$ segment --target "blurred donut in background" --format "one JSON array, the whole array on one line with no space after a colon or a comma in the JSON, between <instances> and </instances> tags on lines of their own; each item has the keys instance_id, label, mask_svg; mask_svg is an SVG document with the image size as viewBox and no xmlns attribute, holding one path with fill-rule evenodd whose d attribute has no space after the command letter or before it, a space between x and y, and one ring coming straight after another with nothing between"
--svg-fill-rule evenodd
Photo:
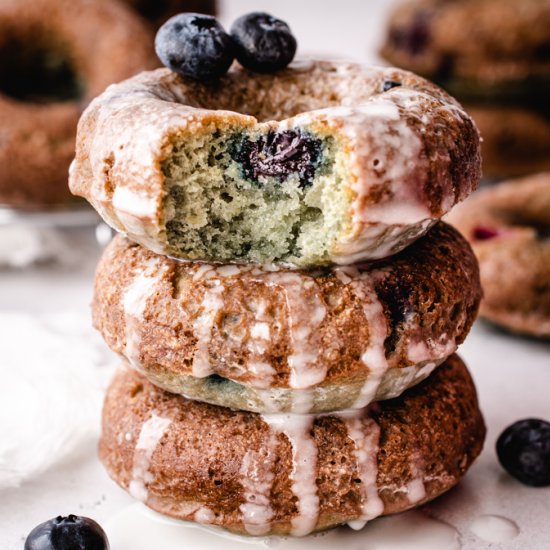
<instances>
[{"instance_id":1,"label":"blurred donut in background","mask_svg":"<svg viewBox=\"0 0 550 550\"><path fill-rule=\"evenodd\" d=\"M474 118L484 140L482 151L484 159L483 171L486 177L495 178L525 174L550 169L550 107L546 104L550 93L550 0L412 0L399 5L391 14L381 55L391 63L421 74L437 82L463 103Z\"/></svg>"},{"instance_id":2,"label":"blurred donut in background","mask_svg":"<svg viewBox=\"0 0 550 550\"><path fill-rule=\"evenodd\" d=\"M448 221L457 227L470 242L479 262L481 279L484 295L480 309L481 316L510 331L542 338L550 338L550 173L542 173L517 180L513 180L481 190L457 207L448 217Z\"/></svg>"},{"instance_id":3,"label":"blurred donut in background","mask_svg":"<svg viewBox=\"0 0 550 550\"><path fill-rule=\"evenodd\" d=\"M3 0L0 4L0 166L0 204L23 208L48 208L74 200L67 187L69 165L73 157L77 121L86 104L110 84L124 79L138 72L158 66L153 46L153 34L148 25L127 6L115 0Z\"/></svg>"}]
</instances>

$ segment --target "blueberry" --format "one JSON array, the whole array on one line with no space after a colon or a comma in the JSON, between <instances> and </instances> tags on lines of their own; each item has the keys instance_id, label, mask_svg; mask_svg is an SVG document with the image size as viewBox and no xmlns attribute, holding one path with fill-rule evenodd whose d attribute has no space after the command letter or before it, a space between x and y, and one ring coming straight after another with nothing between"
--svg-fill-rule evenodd
<instances>
[{"instance_id":1,"label":"blueberry","mask_svg":"<svg viewBox=\"0 0 550 550\"><path fill-rule=\"evenodd\" d=\"M386 92L395 87L399 87L402 86L402 83L395 81L391 80L387 80L383 82L382 91Z\"/></svg>"},{"instance_id":2,"label":"blueberry","mask_svg":"<svg viewBox=\"0 0 550 550\"><path fill-rule=\"evenodd\" d=\"M519 420L504 430L497 440L496 447L498 457L503 467L514 477L524 484L532 486L545 486L550 485L550 423L539 419L530 419Z\"/></svg>"},{"instance_id":3,"label":"blueberry","mask_svg":"<svg viewBox=\"0 0 550 550\"><path fill-rule=\"evenodd\" d=\"M32 530L25 541L24 550L109 550L109 544L105 533L98 523L89 518L72 515L65 517L59 516L38 525Z\"/></svg>"},{"instance_id":4,"label":"blueberry","mask_svg":"<svg viewBox=\"0 0 550 550\"><path fill-rule=\"evenodd\" d=\"M473 230L472 236L474 240L480 241L489 240L499 236L500 231L491 227L485 226L476 226Z\"/></svg>"},{"instance_id":5,"label":"blueberry","mask_svg":"<svg viewBox=\"0 0 550 550\"><path fill-rule=\"evenodd\" d=\"M296 52L297 44L295 39L286 23L266 13L260 12L254 12L236 19L231 28L231 35L235 43L237 60L246 68L257 72L268 73L277 71L287 66L292 60Z\"/></svg>"},{"instance_id":6,"label":"blueberry","mask_svg":"<svg viewBox=\"0 0 550 550\"><path fill-rule=\"evenodd\" d=\"M163 24L157 33L155 41L155 50L160 60L165 66L182 75L197 80L209 80L218 78L227 72L234 58L234 45L232 39L214 17L195 13L182 13L171 18Z\"/></svg>"},{"instance_id":7,"label":"blueberry","mask_svg":"<svg viewBox=\"0 0 550 550\"><path fill-rule=\"evenodd\" d=\"M297 174L300 182L300 187L304 188L311 185L321 156L322 146L322 141L309 135L290 130L277 133L272 131L254 141L244 139L236 151L232 152L233 159L242 164L242 169L245 177L257 183L259 176L269 176L277 178L281 183L293 174Z\"/></svg>"}]
</instances>

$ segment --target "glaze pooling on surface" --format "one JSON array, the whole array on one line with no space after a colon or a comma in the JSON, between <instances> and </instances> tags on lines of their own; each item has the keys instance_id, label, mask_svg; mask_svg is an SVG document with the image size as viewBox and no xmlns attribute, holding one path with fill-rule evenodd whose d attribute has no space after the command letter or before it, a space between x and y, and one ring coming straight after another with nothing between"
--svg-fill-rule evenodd
<instances>
[{"instance_id":1,"label":"glaze pooling on surface","mask_svg":"<svg viewBox=\"0 0 550 550\"><path fill-rule=\"evenodd\" d=\"M153 410L149 419L142 426L134 451L132 477L128 487L129 493L138 500L145 502L148 497L147 485L152 479L149 469L152 456L164 435L167 431L172 421L169 419L157 415L156 411Z\"/></svg>"},{"instance_id":2,"label":"glaze pooling on surface","mask_svg":"<svg viewBox=\"0 0 550 550\"><path fill-rule=\"evenodd\" d=\"M315 417L308 415L285 415L261 415L263 419L275 433L281 433L286 436L292 447L292 457L293 463L290 475L292 482L292 491L297 498L297 504L298 514L291 519L293 536L303 536L312 532L316 527L319 514L319 499L316 482L317 460L317 448L311 433Z\"/></svg>"},{"instance_id":3,"label":"glaze pooling on surface","mask_svg":"<svg viewBox=\"0 0 550 550\"><path fill-rule=\"evenodd\" d=\"M506 543L516 538L520 532L518 525L513 521L503 516L497 515L484 514L479 516L472 521L470 525L470 531L483 540L492 543Z\"/></svg>"},{"instance_id":4,"label":"glaze pooling on surface","mask_svg":"<svg viewBox=\"0 0 550 550\"><path fill-rule=\"evenodd\" d=\"M418 511L411 511L373 521L360 531L353 531L345 526L317 535L295 538L267 537L242 537L210 527L168 518L152 511L138 503L125 508L107 522L106 530L113 548L130 548L134 550L150 550L156 546L159 540L163 540L163 550L180 550L184 548L188 550L239 550L250 547L260 550L275 547L281 550L310 550L314 548L321 550L333 550L340 547L349 550L460 550L461 546L459 535L454 527Z\"/></svg>"}]
</instances>

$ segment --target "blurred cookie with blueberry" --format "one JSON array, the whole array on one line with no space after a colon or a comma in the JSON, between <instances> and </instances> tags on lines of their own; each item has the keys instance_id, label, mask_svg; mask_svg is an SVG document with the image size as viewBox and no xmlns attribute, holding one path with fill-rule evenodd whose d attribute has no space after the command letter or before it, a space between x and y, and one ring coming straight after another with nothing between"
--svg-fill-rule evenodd
<instances>
[{"instance_id":1,"label":"blurred cookie with blueberry","mask_svg":"<svg viewBox=\"0 0 550 550\"><path fill-rule=\"evenodd\" d=\"M545 102L550 90L550 0L464 0L458 3L441 0L412 0L401 4L391 14L385 39L380 54L390 63L414 71L438 83L461 101L474 118L484 139L482 152L484 175L491 178L514 176L550 169L550 109Z\"/></svg>"}]
</instances>

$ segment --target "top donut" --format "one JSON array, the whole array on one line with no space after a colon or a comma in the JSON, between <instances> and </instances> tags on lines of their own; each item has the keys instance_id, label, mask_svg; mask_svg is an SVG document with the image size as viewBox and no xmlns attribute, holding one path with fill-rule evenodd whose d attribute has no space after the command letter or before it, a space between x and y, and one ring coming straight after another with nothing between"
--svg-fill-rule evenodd
<instances>
[{"instance_id":1,"label":"top donut","mask_svg":"<svg viewBox=\"0 0 550 550\"><path fill-rule=\"evenodd\" d=\"M70 171L71 192L87 198L111 226L155 252L183 259L243 263L276 262L300 266L343 264L381 258L397 252L426 232L433 223L476 188L480 175L479 134L473 122L456 101L433 84L409 72L338 61L299 61L274 74L253 73L235 65L217 81L199 82L162 69L142 74L110 87L90 104L79 122L75 160Z\"/></svg>"}]
</instances>

